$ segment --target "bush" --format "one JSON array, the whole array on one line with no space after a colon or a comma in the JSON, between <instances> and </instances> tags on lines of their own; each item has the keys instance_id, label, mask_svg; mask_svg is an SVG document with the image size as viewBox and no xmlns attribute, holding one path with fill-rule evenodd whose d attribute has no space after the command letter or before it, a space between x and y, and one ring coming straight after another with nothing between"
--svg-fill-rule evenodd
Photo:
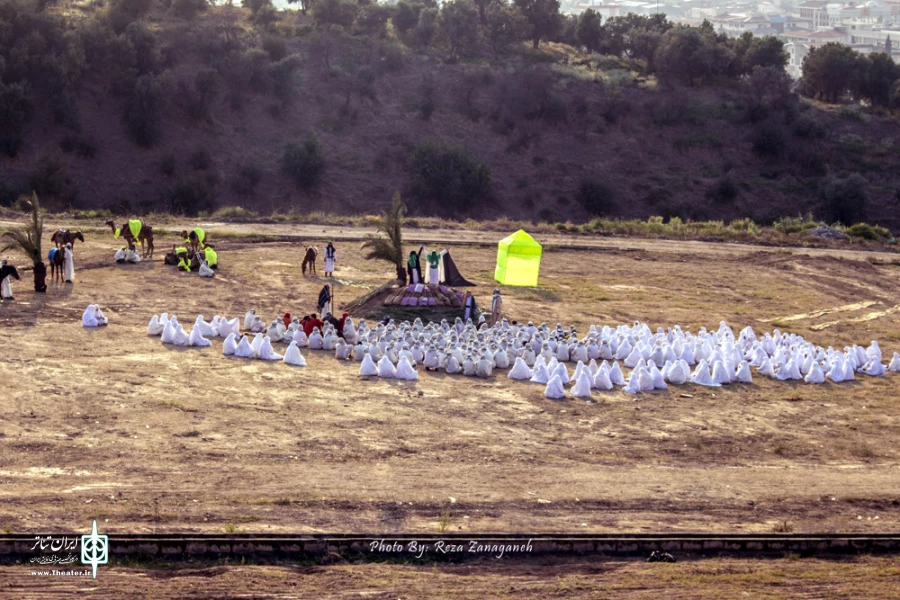
<instances>
[{"instance_id":1,"label":"bush","mask_svg":"<svg viewBox=\"0 0 900 600\"><path fill-rule=\"evenodd\" d=\"M419 90L420 97L419 106L419 110L421 118L426 121L430 119L434 111L437 107L437 90L433 78L430 73L426 73L423 77Z\"/></svg>"},{"instance_id":2,"label":"bush","mask_svg":"<svg viewBox=\"0 0 900 600\"><path fill-rule=\"evenodd\" d=\"M722 177L715 182L707 191L707 196L714 201L721 204L733 202L738 197L738 189L734 182L728 177Z\"/></svg>"},{"instance_id":3,"label":"bush","mask_svg":"<svg viewBox=\"0 0 900 600\"><path fill-rule=\"evenodd\" d=\"M866 181L859 173L853 173L843 178L835 176L831 176L822 180L819 185L819 194L822 201L822 208L825 215L831 222L850 223L862 221L865 217L865 208L867 200Z\"/></svg>"},{"instance_id":4,"label":"bush","mask_svg":"<svg viewBox=\"0 0 900 600\"><path fill-rule=\"evenodd\" d=\"M240 170L233 184L233 189L240 194L248 195L252 193L257 184L262 180L263 172L257 165L244 165Z\"/></svg>"},{"instance_id":5,"label":"bush","mask_svg":"<svg viewBox=\"0 0 900 600\"><path fill-rule=\"evenodd\" d=\"M60 143L60 147L64 153L73 153L82 158L95 158L97 151L97 146L96 142L92 137L88 137L72 135L65 135Z\"/></svg>"},{"instance_id":6,"label":"bush","mask_svg":"<svg viewBox=\"0 0 900 600\"><path fill-rule=\"evenodd\" d=\"M208 7L207 0L171 0L170 12L182 18L189 19L193 19L198 13L206 11Z\"/></svg>"},{"instance_id":7,"label":"bush","mask_svg":"<svg viewBox=\"0 0 900 600\"><path fill-rule=\"evenodd\" d=\"M32 174L29 181L31 189L35 191L39 196L61 196L68 186L69 182L67 169L66 165L55 159L45 157L39 164L37 168Z\"/></svg>"},{"instance_id":8,"label":"bush","mask_svg":"<svg viewBox=\"0 0 900 600\"><path fill-rule=\"evenodd\" d=\"M212 162L210 155L205 149L199 149L191 155L188 161L191 166L196 170L206 170L211 166Z\"/></svg>"},{"instance_id":9,"label":"bush","mask_svg":"<svg viewBox=\"0 0 900 600\"><path fill-rule=\"evenodd\" d=\"M11 157L15 157L22 144L22 131L30 115L32 107L28 86L23 83L5 84L0 80L0 150ZM2 73L2 56L0 56L0 73Z\"/></svg>"},{"instance_id":10,"label":"bush","mask_svg":"<svg viewBox=\"0 0 900 600\"><path fill-rule=\"evenodd\" d=\"M138 78L125 109L125 119L128 131L133 140L138 144L145 147L149 147L155 144L161 136L162 113L164 106L164 97L162 87L151 73Z\"/></svg>"},{"instance_id":11,"label":"bush","mask_svg":"<svg viewBox=\"0 0 900 600\"><path fill-rule=\"evenodd\" d=\"M412 151L409 161L412 173L409 196L422 212L431 213L447 217L459 217L474 205L490 200L492 196L492 183L490 169L485 165L472 159L462 148L449 146L435 142L425 142L420 144Z\"/></svg>"},{"instance_id":12,"label":"bush","mask_svg":"<svg viewBox=\"0 0 900 600\"><path fill-rule=\"evenodd\" d=\"M172 214L190 216L195 216L202 211L208 212L215 209L215 193L214 186L204 177L192 177L178 182L169 190L166 202L166 210Z\"/></svg>"},{"instance_id":13,"label":"bush","mask_svg":"<svg viewBox=\"0 0 900 600\"><path fill-rule=\"evenodd\" d=\"M19 196L22 192L8 185L7 183L0 181L0 206L7 207L13 206Z\"/></svg>"},{"instance_id":14,"label":"bush","mask_svg":"<svg viewBox=\"0 0 900 600\"><path fill-rule=\"evenodd\" d=\"M106 19L112 29L117 33L122 33L128 25L135 21L147 13L152 6L154 0L110 0L106 12Z\"/></svg>"},{"instance_id":15,"label":"bush","mask_svg":"<svg viewBox=\"0 0 900 600\"><path fill-rule=\"evenodd\" d=\"M600 215L607 214L613 211L615 207L614 195L612 190L606 183L589 180L585 180L580 185L576 197L578 202L586 211L592 215Z\"/></svg>"},{"instance_id":16,"label":"bush","mask_svg":"<svg viewBox=\"0 0 900 600\"><path fill-rule=\"evenodd\" d=\"M277 35L265 35L262 39L262 47L269 56L272 61L279 61L287 55L287 48L285 39Z\"/></svg>"},{"instance_id":17,"label":"bush","mask_svg":"<svg viewBox=\"0 0 900 600\"><path fill-rule=\"evenodd\" d=\"M846 229L846 233L851 236L869 240L878 241L881 237L873 226L866 223L857 223Z\"/></svg>"},{"instance_id":18,"label":"bush","mask_svg":"<svg viewBox=\"0 0 900 600\"><path fill-rule=\"evenodd\" d=\"M324 154L320 143L314 134L309 134L307 138L301 145L295 144L288 144L285 149L282 160L282 169L295 183L300 190L309 190L316 187L320 182L326 166Z\"/></svg>"},{"instance_id":19,"label":"bush","mask_svg":"<svg viewBox=\"0 0 900 600\"><path fill-rule=\"evenodd\" d=\"M175 156L170 152L165 155L160 161L160 170L163 174L167 176L171 176L175 173L176 169L177 163Z\"/></svg>"},{"instance_id":20,"label":"bush","mask_svg":"<svg viewBox=\"0 0 900 600\"><path fill-rule=\"evenodd\" d=\"M220 219L254 219L259 217L258 213L240 206L228 206L217 210L211 215L213 218Z\"/></svg>"},{"instance_id":21,"label":"bush","mask_svg":"<svg viewBox=\"0 0 900 600\"><path fill-rule=\"evenodd\" d=\"M785 140L781 129L771 124L766 124L756 129L754 133L752 141L752 146L754 153L758 156L770 160L778 159L783 153L785 148Z\"/></svg>"},{"instance_id":22,"label":"bush","mask_svg":"<svg viewBox=\"0 0 900 600\"><path fill-rule=\"evenodd\" d=\"M825 137L826 129L820 122L810 115L803 114L795 121L793 132L795 136L804 139L812 139Z\"/></svg>"}]
</instances>

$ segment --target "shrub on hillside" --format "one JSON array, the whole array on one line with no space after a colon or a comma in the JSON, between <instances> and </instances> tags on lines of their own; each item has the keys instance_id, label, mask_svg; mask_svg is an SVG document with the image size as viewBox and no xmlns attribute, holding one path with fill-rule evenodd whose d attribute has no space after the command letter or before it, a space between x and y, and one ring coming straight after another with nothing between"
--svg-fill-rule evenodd
<instances>
[{"instance_id":1,"label":"shrub on hillside","mask_svg":"<svg viewBox=\"0 0 900 600\"><path fill-rule=\"evenodd\" d=\"M198 13L206 11L208 7L207 0L171 0L171 4L169 10L175 15L185 19L193 19Z\"/></svg>"},{"instance_id":2,"label":"shrub on hillside","mask_svg":"<svg viewBox=\"0 0 900 600\"><path fill-rule=\"evenodd\" d=\"M832 222L851 223L862 221L865 217L866 211L867 194L866 190L867 182L859 173L853 173L846 177L830 176L821 180L819 186L819 194L822 201L822 209L826 218Z\"/></svg>"},{"instance_id":3,"label":"shrub on hillside","mask_svg":"<svg viewBox=\"0 0 900 600\"><path fill-rule=\"evenodd\" d=\"M263 174L262 169L255 165L244 165L239 171L232 185L234 191L240 194L247 195L251 194L258 183L262 180Z\"/></svg>"},{"instance_id":4,"label":"shrub on hillside","mask_svg":"<svg viewBox=\"0 0 900 600\"><path fill-rule=\"evenodd\" d=\"M785 147L785 142L784 135L781 129L773 124L767 123L757 128L754 132L752 139L752 147L755 154L760 157L771 160L777 159L783 154Z\"/></svg>"},{"instance_id":5,"label":"shrub on hillside","mask_svg":"<svg viewBox=\"0 0 900 600\"><path fill-rule=\"evenodd\" d=\"M64 153L73 153L82 158L93 158L96 156L98 149L96 141L91 136L69 135L65 135L60 143L60 147Z\"/></svg>"},{"instance_id":6,"label":"shrub on hillside","mask_svg":"<svg viewBox=\"0 0 900 600\"><path fill-rule=\"evenodd\" d=\"M422 119L426 121L430 119L434 111L437 107L437 90L433 78L430 73L426 73L423 77L419 90L419 112Z\"/></svg>"},{"instance_id":7,"label":"shrub on hillside","mask_svg":"<svg viewBox=\"0 0 900 600\"><path fill-rule=\"evenodd\" d=\"M0 181L0 206L5 207L13 206L19 196L22 192L16 189L5 182Z\"/></svg>"},{"instance_id":8,"label":"shrub on hillside","mask_svg":"<svg viewBox=\"0 0 900 600\"><path fill-rule=\"evenodd\" d=\"M111 28L117 33L122 33L128 25L145 15L149 11L153 4L153 0L110 0L107 6L105 17Z\"/></svg>"},{"instance_id":9,"label":"shrub on hillside","mask_svg":"<svg viewBox=\"0 0 900 600\"><path fill-rule=\"evenodd\" d=\"M125 120L129 134L134 141L141 146L148 147L153 145L160 139L162 132L162 115L164 107L164 96L162 87L153 74L147 74L138 78L125 108Z\"/></svg>"},{"instance_id":10,"label":"shrub on hillside","mask_svg":"<svg viewBox=\"0 0 900 600\"><path fill-rule=\"evenodd\" d=\"M172 214L190 216L195 216L201 212L209 212L215 209L215 192L214 185L206 177L194 176L179 181L169 189L166 199L166 210Z\"/></svg>"},{"instance_id":11,"label":"shrub on hillside","mask_svg":"<svg viewBox=\"0 0 900 600\"><path fill-rule=\"evenodd\" d=\"M866 223L857 223L846 229L846 233L851 236L874 241L881 239L881 237L874 227Z\"/></svg>"},{"instance_id":12,"label":"shrub on hillside","mask_svg":"<svg viewBox=\"0 0 900 600\"><path fill-rule=\"evenodd\" d=\"M424 142L415 147L410 156L409 162L412 173L409 196L412 206L418 208L420 212L454 218L460 217L470 209L490 200L492 196L492 183L490 169L485 165L475 160L462 148L449 146L435 142Z\"/></svg>"},{"instance_id":13,"label":"shrub on hillside","mask_svg":"<svg viewBox=\"0 0 900 600\"><path fill-rule=\"evenodd\" d=\"M316 187L320 182L326 167L325 157L320 143L314 134L310 134L302 144L288 144L285 149L282 160L282 171L292 179L300 190L308 190Z\"/></svg>"},{"instance_id":14,"label":"shrub on hillside","mask_svg":"<svg viewBox=\"0 0 900 600\"><path fill-rule=\"evenodd\" d=\"M826 131L825 127L811 115L805 114L797 118L794 124L793 132L795 136L804 139L812 139L825 137Z\"/></svg>"},{"instance_id":15,"label":"shrub on hillside","mask_svg":"<svg viewBox=\"0 0 900 600\"><path fill-rule=\"evenodd\" d=\"M615 207L614 195L612 190L606 183L592 180L586 180L581 182L576 197L579 204L591 215L602 215L611 213Z\"/></svg>"},{"instance_id":16,"label":"shrub on hillside","mask_svg":"<svg viewBox=\"0 0 900 600\"><path fill-rule=\"evenodd\" d=\"M722 204L734 202L738 195L738 189L734 182L729 177L725 176L718 179L707 191L707 196L715 202Z\"/></svg>"},{"instance_id":17,"label":"shrub on hillside","mask_svg":"<svg viewBox=\"0 0 900 600\"><path fill-rule=\"evenodd\" d=\"M0 80L0 150L11 157L15 157L22 144L22 132L27 121L30 116L32 107L30 95L27 85L22 83L5 84Z\"/></svg>"},{"instance_id":18,"label":"shrub on hillside","mask_svg":"<svg viewBox=\"0 0 900 600\"><path fill-rule=\"evenodd\" d=\"M67 167L64 163L52 158L46 157L41 160L36 169L32 173L29 180L30 187L40 196L62 196L69 184L69 180Z\"/></svg>"},{"instance_id":19,"label":"shrub on hillside","mask_svg":"<svg viewBox=\"0 0 900 600\"><path fill-rule=\"evenodd\" d=\"M284 38L278 35L272 34L263 36L262 41L262 47L269 56L272 61L278 61L287 56L287 46Z\"/></svg>"},{"instance_id":20,"label":"shrub on hillside","mask_svg":"<svg viewBox=\"0 0 900 600\"><path fill-rule=\"evenodd\" d=\"M199 149L193 153L187 162L196 170L208 170L212 163L211 155L204 149Z\"/></svg>"},{"instance_id":21,"label":"shrub on hillside","mask_svg":"<svg viewBox=\"0 0 900 600\"><path fill-rule=\"evenodd\" d=\"M167 176L171 176L175 173L176 169L177 163L176 159L173 153L170 152L164 155L160 161L160 170L163 174Z\"/></svg>"}]
</instances>

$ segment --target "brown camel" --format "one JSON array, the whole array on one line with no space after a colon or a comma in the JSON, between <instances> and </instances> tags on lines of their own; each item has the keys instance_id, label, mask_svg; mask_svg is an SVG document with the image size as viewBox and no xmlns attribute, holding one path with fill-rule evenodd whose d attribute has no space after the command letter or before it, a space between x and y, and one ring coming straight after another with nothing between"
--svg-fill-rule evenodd
<instances>
[{"instance_id":1,"label":"brown camel","mask_svg":"<svg viewBox=\"0 0 900 600\"><path fill-rule=\"evenodd\" d=\"M308 267L311 275L317 275L316 270L316 262L318 251L316 247L308 247L302 262L302 275L306 277L307 269Z\"/></svg>"},{"instance_id":2,"label":"brown camel","mask_svg":"<svg viewBox=\"0 0 900 600\"><path fill-rule=\"evenodd\" d=\"M63 248L67 243L71 243L74 247L76 240L81 240L84 244L85 240L83 234L79 231L60 230L54 232L51 236L50 241L56 244L57 248Z\"/></svg>"},{"instance_id":3,"label":"brown camel","mask_svg":"<svg viewBox=\"0 0 900 600\"><path fill-rule=\"evenodd\" d=\"M58 277L60 283L63 283L64 271L64 247L62 248L54 248L49 251L48 258L51 268L51 280L55 283Z\"/></svg>"},{"instance_id":4,"label":"brown camel","mask_svg":"<svg viewBox=\"0 0 900 600\"><path fill-rule=\"evenodd\" d=\"M152 257L154 249L153 236L153 227L141 222L141 228L137 238L142 247L142 257ZM120 227L120 235L130 244L134 244L134 239L127 222ZM113 233L115 236L116 226L112 220L107 220L106 225L110 226ZM148 247L145 250L145 241Z\"/></svg>"}]
</instances>

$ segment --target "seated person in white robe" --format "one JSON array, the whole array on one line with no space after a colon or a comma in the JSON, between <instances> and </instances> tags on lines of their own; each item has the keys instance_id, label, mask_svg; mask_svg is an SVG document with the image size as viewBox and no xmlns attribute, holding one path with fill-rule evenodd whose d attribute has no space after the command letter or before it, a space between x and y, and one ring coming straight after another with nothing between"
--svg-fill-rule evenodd
<instances>
[{"instance_id":1,"label":"seated person in white robe","mask_svg":"<svg viewBox=\"0 0 900 600\"><path fill-rule=\"evenodd\" d=\"M87 307L87 308L83 314L82 321L82 325L85 327L94 327L103 326L108 324L108 319L104 316L99 307L100 306L95 304Z\"/></svg>"}]
</instances>

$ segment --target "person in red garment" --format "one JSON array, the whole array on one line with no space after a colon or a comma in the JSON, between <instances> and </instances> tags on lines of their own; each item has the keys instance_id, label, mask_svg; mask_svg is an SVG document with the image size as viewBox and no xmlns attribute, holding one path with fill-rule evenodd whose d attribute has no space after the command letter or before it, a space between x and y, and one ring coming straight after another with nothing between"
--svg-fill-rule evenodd
<instances>
[{"instance_id":1,"label":"person in red garment","mask_svg":"<svg viewBox=\"0 0 900 600\"><path fill-rule=\"evenodd\" d=\"M309 337L312 333L317 326L321 332L324 328L324 322L318 319L316 313L313 313L303 326L304 328L304 333Z\"/></svg>"}]
</instances>

